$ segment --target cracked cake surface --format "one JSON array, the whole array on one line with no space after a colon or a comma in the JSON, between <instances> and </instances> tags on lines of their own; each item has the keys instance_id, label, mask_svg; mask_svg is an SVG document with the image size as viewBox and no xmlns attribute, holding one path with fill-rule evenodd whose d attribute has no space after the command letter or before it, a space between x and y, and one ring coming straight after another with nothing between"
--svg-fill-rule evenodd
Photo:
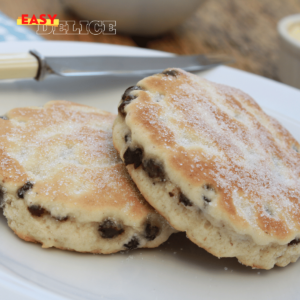
<instances>
[{"instance_id":1,"label":"cracked cake surface","mask_svg":"<svg viewBox=\"0 0 300 300\"><path fill-rule=\"evenodd\" d=\"M300 254L300 145L278 121L264 113L257 103L248 95L238 89L210 82L197 76L178 69L168 69L162 73L147 77L125 91L119 106L119 114L114 123L113 141L132 178L147 201L170 222L172 226L178 230L186 232L188 237L199 246L218 257L237 257L240 262L246 265L258 268L270 269L275 265L284 266L297 260Z\"/></svg>"},{"instance_id":2,"label":"cracked cake surface","mask_svg":"<svg viewBox=\"0 0 300 300\"><path fill-rule=\"evenodd\" d=\"M123 250L145 247L156 247L166 240L174 231L169 225L144 199L132 181L112 142L112 125L116 116L98 109L65 101L50 101L43 107L33 107L17 108L10 111L0 121L0 169L1 205L10 227L19 237L27 241L41 243L44 248L53 247L81 252L102 253L112 253Z\"/></svg>"}]
</instances>

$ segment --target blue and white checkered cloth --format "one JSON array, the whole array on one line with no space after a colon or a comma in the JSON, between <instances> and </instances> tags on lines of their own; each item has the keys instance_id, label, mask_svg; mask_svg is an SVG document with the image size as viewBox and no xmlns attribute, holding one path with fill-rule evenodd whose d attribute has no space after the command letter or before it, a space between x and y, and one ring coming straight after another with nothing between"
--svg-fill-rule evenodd
<instances>
[{"instance_id":1,"label":"blue and white checkered cloth","mask_svg":"<svg viewBox=\"0 0 300 300\"><path fill-rule=\"evenodd\" d=\"M8 17L2 13L0 11L0 42L11 41L16 41L43 40L43 38L42 38L33 31L29 29L25 26L17 25L16 20L13 20Z\"/></svg>"}]
</instances>

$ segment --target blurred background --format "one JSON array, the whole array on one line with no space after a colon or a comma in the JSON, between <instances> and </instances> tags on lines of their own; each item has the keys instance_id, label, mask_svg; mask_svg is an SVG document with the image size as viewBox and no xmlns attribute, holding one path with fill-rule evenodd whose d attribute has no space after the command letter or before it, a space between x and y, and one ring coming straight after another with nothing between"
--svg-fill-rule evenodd
<instances>
[{"instance_id":1,"label":"blurred background","mask_svg":"<svg viewBox=\"0 0 300 300\"><path fill-rule=\"evenodd\" d=\"M73 0L25 0L0 0L0 11L14 21L23 14L34 15L38 16L43 13L57 14L57 18L61 20L74 20L78 22L87 18L94 18L96 14L98 20L116 20L116 35L56 35L50 34L42 37L49 40L64 40L105 43L134 46L170 52L178 54L221 53L234 57L236 62L231 66L270 78L279 80L277 64L279 50L277 28L277 21L288 15L300 13L300 0L208 0L204 1L198 0L181 1L171 0L149 1L139 0L117 1L91 0L85 1ZM145 32L144 27L151 27L151 19L162 26L166 25L165 32ZM141 28L140 32L134 32L127 26L132 20L139 21L134 23L135 28ZM30 30L36 30L36 26L25 26ZM83 2L85 7L90 6L89 11L81 7ZM110 14L106 12L110 9ZM182 11L182 16L178 13Z\"/></svg>"}]
</instances>

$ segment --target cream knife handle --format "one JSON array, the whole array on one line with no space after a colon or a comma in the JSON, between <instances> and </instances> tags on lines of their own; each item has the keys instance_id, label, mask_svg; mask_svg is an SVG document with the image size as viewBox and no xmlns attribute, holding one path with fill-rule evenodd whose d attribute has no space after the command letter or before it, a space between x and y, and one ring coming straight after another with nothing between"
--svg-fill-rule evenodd
<instances>
[{"instance_id":1,"label":"cream knife handle","mask_svg":"<svg viewBox=\"0 0 300 300\"><path fill-rule=\"evenodd\" d=\"M35 78L37 75L39 67L39 62L36 57L29 53L12 53L8 54L0 54L0 79L16 79Z\"/></svg>"}]
</instances>

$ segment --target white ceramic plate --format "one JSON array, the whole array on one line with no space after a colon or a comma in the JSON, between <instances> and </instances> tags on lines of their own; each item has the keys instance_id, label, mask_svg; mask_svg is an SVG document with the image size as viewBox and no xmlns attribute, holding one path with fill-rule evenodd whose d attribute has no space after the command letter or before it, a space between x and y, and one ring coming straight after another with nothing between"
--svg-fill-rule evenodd
<instances>
[{"instance_id":1,"label":"white ceramic plate","mask_svg":"<svg viewBox=\"0 0 300 300\"><path fill-rule=\"evenodd\" d=\"M174 300L215 299L229 300L244 299L273 299L299 299L300 291L299 278L300 262L281 268L276 267L269 271L256 270L240 265L235 258L218 259L199 248L185 238L184 234L173 235L168 242L156 249L148 250L135 250L131 252L106 256L82 254L51 249L42 249L39 245L25 242L17 238L7 226L6 221L1 212L0 221L0 299L109 299L113 300L170 299ZM26 81L9 81L0 83L0 114L16 106L42 105L51 99L63 99L95 106L113 112L117 112L117 104L125 88L136 83L138 78L99 78L48 79L44 82ZM239 88L250 94L270 114L274 116L300 141L300 90L251 74L227 67L219 67L199 75L214 81ZM103 54L110 55L117 54L138 56L143 55L170 55L165 53L135 48L99 44L64 42L21 42L17 43L1 43L0 52L18 52L35 49L46 55L74 55L83 54L88 55Z\"/></svg>"}]
</instances>

